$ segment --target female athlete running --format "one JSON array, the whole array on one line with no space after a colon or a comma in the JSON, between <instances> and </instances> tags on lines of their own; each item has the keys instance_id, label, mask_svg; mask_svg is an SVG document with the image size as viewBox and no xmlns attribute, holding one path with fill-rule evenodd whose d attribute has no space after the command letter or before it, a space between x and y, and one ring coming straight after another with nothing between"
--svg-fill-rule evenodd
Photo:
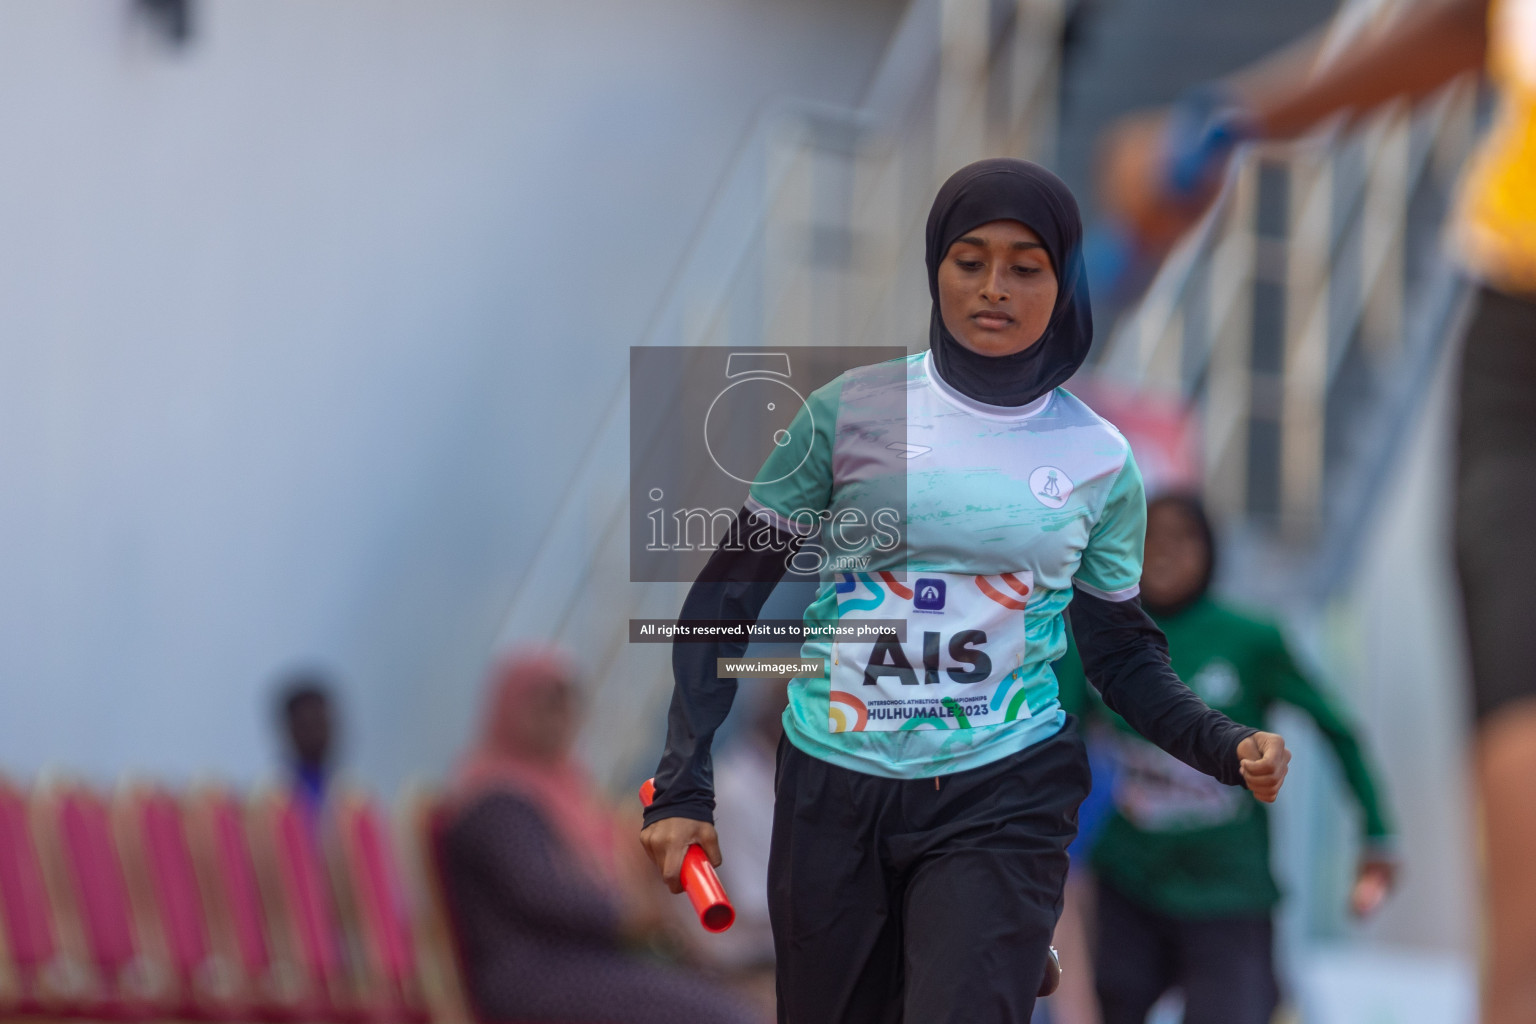
<instances>
[{"instance_id":1,"label":"female athlete running","mask_svg":"<svg viewBox=\"0 0 1536 1024\"><path fill-rule=\"evenodd\" d=\"M1087 357L1092 331L1076 202L1056 176L1029 162L995 158L966 166L941 187L927 222L927 265L933 306L929 352L851 371L812 394L788 432L811 445L784 444L768 457L730 536L713 555L685 601L683 619L753 620L796 552L821 563L819 594L804 613L807 626L904 619L902 640L809 639L801 653L824 661L824 674L792 682L780 748L769 884L781 1022L1009 1022L1029 1020L1046 965L1089 769L1075 725L1060 708L1051 664L1065 649L1063 613L1069 603L1086 673L1110 706L1155 744L1204 773L1273 802L1290 757L1280 736L1245 728L1205 706L1170 672L1164 639L1137 602L1146 507L1140 477L1124 437L1061 386ZM745 642L674 645L675 685L666 744L641 840L675 893L685 848L697 841L717 864L709 745L734 696L735 680L717 678L715 658L741 656ZM905 544L890 546L877 530L859 550L866 571L839 573L824 549L848 550L847 523L871 522L896 500Z\"/></svg>"}]
</instances>

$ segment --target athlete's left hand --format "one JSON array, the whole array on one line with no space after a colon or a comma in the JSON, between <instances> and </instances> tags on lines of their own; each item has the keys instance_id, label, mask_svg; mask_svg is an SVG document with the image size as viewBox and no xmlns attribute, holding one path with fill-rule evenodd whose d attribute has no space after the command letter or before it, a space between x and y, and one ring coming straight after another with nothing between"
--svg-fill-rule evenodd
<instances>
[{"instance_id":1,"label":"athlete's left hand","mask_svg":"<svg viewBox=\"0 0 1536 1024\"><path fill-rule=\"evenodd\" d=\"M1358 918L1368 917L1380 907L1395 886L1398 867L1396 860L1378 855L1367 855L1362 857L1358 867L1356 880L1351 892L1350 903L1352 913Z\"/></svg>"},{"instance_id":2,"label":"athlete's left hand","mask_svg":"<svg viewBox=\"0 0 1536 1024\"><path fill-rule=\"evenodd\" d=\"M1259 731L1244 739L1237 748L1242 776L1247 787L1259 801L1272 804L1278 795L1287 772L1291 756L1282 737L1277 734Z\"/></svg>"}]
</instances>

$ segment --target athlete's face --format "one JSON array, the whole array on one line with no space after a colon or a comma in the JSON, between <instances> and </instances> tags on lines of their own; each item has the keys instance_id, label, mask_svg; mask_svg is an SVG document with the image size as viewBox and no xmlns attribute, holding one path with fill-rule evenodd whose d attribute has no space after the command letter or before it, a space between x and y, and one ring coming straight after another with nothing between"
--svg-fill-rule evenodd
<instances>
[{"instance_id":1,"label":"athlete's face","mask_svg":"<svg viewBox=\"0 0 1536 1024\"><path fill-rule=\"evenodd\" d=\"M1056 301L1058 282L1051 260L1038 235L1019 221L999 220L982 224L954 242L939 267L937 277L941 317L946 328L964 347L983 356L1005 356L1025 350L1037 342L1045 331Z\"/></svg>"},{"instance_id":2,"label":"athlete's face","mask_svg":"<svg viewBox=\"0 0 1536 1024\"><path fill-rule=\"evenodd\" d=\"M1149 506L1141 591L1144 603L1153 608L1172 608L1189 599L1201 585L1208 571L1210 556L1203 533L1189 513L1174 503L1153 503Z\"/></svg>"}]
</instances>

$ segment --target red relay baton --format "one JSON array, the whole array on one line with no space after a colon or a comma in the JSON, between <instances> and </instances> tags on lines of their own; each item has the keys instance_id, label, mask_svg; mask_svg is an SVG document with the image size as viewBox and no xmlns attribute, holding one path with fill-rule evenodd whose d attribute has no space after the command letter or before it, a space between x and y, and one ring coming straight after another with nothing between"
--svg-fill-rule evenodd
<instances>
[{"instance_id":1,"label":"red relay baton","mask_svg":"<svg viewBox=\"0 0 1536 1024\"><path fill-rule=\"evenodd\" d=\"M697 844L690 844L685 854L680 873L682 885L705 929L713 933L724 932L734 923L735 911L715 871L703 849ZM654 796L654 779L647 779L640 788L639 795L643 806L650 807Z\"/></svg>"}]
</instances>

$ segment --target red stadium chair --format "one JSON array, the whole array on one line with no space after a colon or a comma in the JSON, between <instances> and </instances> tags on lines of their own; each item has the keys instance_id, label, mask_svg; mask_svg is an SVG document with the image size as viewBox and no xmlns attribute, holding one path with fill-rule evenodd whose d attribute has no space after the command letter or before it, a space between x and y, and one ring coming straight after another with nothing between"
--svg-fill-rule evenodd
<instances>
[{"instance_id":1,"label":"red stadium chair","mask_svg":"<svg viewBox=\"0 0 1536 1024\"><path fill-rule=\"evenodd\" d=\"M244 1002L258 1020L287 1021L302 1019L313 1009L313 998L307 995L295 960L281 956L272 943L268 915L248 835L246 808L233 793L218 787L206 787L193 791L184 801L184 818L192 858L202 885L210 928L210 941L220 961L230 964Z\"/></svg>"},{"instance_id":2,"label":"red stadium chair","mask_svg":"<svg viewBox=\"0 0 1536 1024\"><path fill-rule=\"evenodd\" d=\"M26 797L7 782L0 780L0 924L3 928L10 983L0 1002L0 1016L60 1015L83 1012L87 1004L86 980L82 966L65 955L58 940L55 911L47 887Z\"/></svg>"},{"instance_id":3,"label":"red stadium chair","mask_svg":"<svg viewBox=\"0 0 1536 1024\"><path fill-rule=\"evenodd\" d=\"M171 1009L167 976L145 956L135 923L132 902L107 806L96 793L80 786L63 787L55 799L43 796L42 803L56 824L58 848L71 889L78 922L100 985L100 1003L90 1014L112 1020L139 1020L162 1015Z\"/></svg>"},{"instance_id":4,"label":"red stadium chair","mask_svg":"<svg viewBox=\"0 0 1536 1024\"><path fill-rule=\"evenodd\" d=\"M133 889L143 892L144 913L140 920L141 934L155 937L159 959L166 963L175 985L174 1004L177 1016L192 1020L234 1020L250 1016L251 1008L233 959L219 954L214 947L209 915L189 841L182 806L176 797L162 786L140 786L123 793L117 815Z\"/></svg>"},{"instance_id":5,"label":"red stadium chair","mask_svg":"<svg viewBox=\"0 0 1536 1024\"><path fill-rule=\"evenodd\" d=\"M335 822L340 842L341 876L347 880L347 901L362 947L369 1014L375 1019L403 1024L422 1024L430 1018L424 1007L418 975L413 932L400 874L385 820L372 800L358 794L346 794L336 801Z\"/></svg>"},{"instance_id":6,"label":"red stadium chair","mask_svg":"<svg viewBox=\"0 0 1536 1024\"><path fill-rule=\"evenodd\" d=\"M403 833L407 838L404 861L417 909L418 963L424 997L435 1021L466 1021L475 1019L465 987L459 941L450 916L440 873L438 843L447 820L440 803L432 794L419 790L408 794L402 802Z\"/></svg>"},{"instance_id":7,"label":"red stadium chair","mask_svg":"<svg viewBox=\"0 0 1536 1024\"><path fill-rule=\"evenodd\" d=\"M274 936L288 954L301 980L308 1015L320 1014L327 1020L352 1022L368 1020L349 973L346 945L319 840L314 831L318 824L309 820L301 807L286 794L270 794L255 801L250 818L252 845Z\"/></svg>"}]
</instances>

